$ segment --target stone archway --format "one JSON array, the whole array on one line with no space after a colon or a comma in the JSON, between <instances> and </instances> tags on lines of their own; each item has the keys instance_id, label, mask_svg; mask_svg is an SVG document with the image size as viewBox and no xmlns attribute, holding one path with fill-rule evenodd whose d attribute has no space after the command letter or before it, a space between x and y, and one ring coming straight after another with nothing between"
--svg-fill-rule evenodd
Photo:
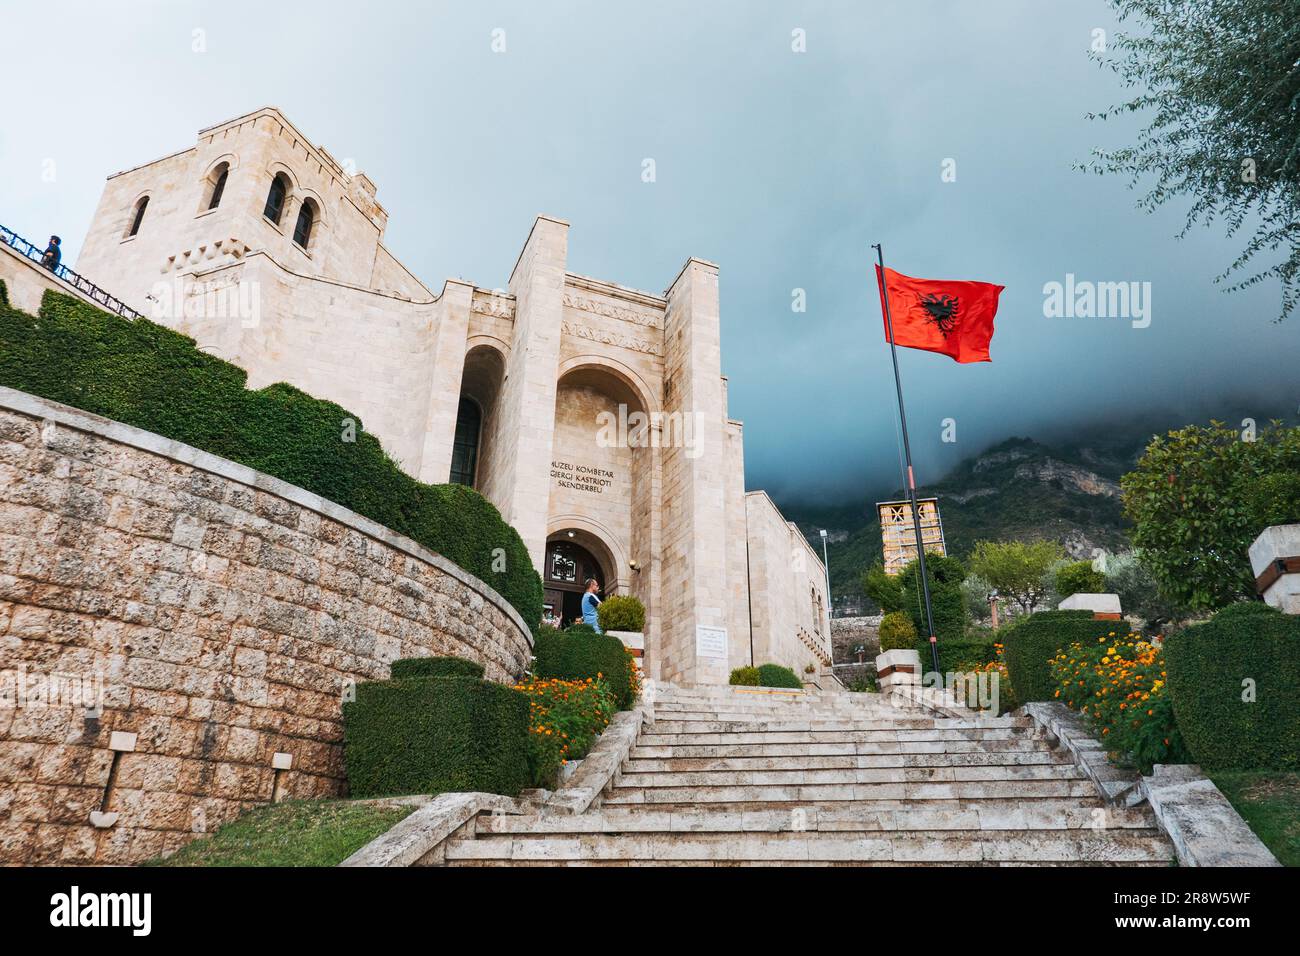
<instances>
[{"instance_id":1,"label":"stone archway","mask_svg":"<svg viewBox=\"0 0 1300 956\"><path fill-rule=\"evenodd\" d=\"M652 658L659 620L660 448L654 424L642 424L658 418L659 402L635 369L597 355L580 354L561 362L557 384L548 515L548 543L555 534L570 532L606 569L605 595L630 594L639 598L647 609L647 658Z\"/></svg>"},{"instance_id":2,"label":"stone archway","mask_svg":"<svg viewBox=\"0 0 1300 956\"><path fill-rule=\"evenodd\" d=\"M544 591L543 620L562 626L568 626L581 616L580 602L588 578L595 578L601 586L600 594L612 593L617 585L617 560L601 540L589 532L578 528L567 528L548 536L544 556L542 571Z\"/></svg>"}]
</instances>

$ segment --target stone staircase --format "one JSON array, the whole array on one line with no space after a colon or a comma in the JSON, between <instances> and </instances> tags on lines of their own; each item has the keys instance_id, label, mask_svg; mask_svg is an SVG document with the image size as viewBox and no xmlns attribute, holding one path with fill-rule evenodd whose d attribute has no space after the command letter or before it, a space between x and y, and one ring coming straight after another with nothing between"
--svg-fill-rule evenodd
<instances>
[{"instance_id":1,"label":"stone staircase","mask_svg":"<svg viewBox=\"0 0 1300 956\"><path fill-rule=\"evenodd\" d=\"M1169 865L1175 852L1148 807L1108 807L1068 753L1026 717L944 717L917 706L894 707L878 695L785 692L726 687L679 688L660 685L653 700L653 719L594 805L583 813L482 814L444 849L446 865Z\"/></svg>"}]
</instances>

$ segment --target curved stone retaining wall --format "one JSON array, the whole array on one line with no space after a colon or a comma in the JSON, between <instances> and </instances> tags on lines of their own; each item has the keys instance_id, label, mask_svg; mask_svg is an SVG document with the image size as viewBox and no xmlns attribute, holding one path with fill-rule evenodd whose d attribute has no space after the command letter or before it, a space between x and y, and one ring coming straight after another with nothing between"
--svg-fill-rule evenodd
<instances>
[{"instance_id":1,"label":"curved stone retaining wall","mask_svg":"<svg viewBox=\"0 0 1300 956\"><path fill-rule=\"evenodd\" d=\"M275 794L297 798L339 794L343 783L341 703L355 681L386 678L394 658L450 653L483 662L490 680L507 680L523 673L531 653L531 634L517 612L485 583L417 544L301 489L168 439L0 387L0 863L127 863L165 853Z\"/></svg>"}]
</instances>

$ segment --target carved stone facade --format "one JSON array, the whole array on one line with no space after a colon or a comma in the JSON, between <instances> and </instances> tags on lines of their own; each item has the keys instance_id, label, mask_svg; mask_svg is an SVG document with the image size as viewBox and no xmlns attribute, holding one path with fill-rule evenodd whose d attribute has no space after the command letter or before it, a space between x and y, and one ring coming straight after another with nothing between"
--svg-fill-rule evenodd
<instances>
[{"instance_id":1,"label":"carved stone facade","mask_svg":"<svg viewBox=\"0 0 1300 956\"><path fill-rule=\"evenodd\" d=\"M753 531L744 493L742 425L728 417L721 354L717 266L692 257L662 295L642 292L568 271L568 223L545 216L536 218L504 291L448 279L435 294L400 264L382 244L387 214L375 199L375 185L311 144L278 110L267 108L202 131L194 147L110 177L76 268L135 307L194 337L201 347L247 369L251 388L283 380L354 411L404 469L426 482L447 482L454 472L482 492L520 532L540 570L568 565L552 548L580 547L608 593L634 593L647 605L646 667L658 679L717 684L753 656L797 668L830 657L822 565L780 518L762 511L763 531ZM774 601L793 600L788 609L750 621L750 581L758 577ZM546 581L558 612L570 613L565 582ZM756 533L770 539L757 559L749 545ZM144 215L132 234L141 201L147 197ZM211 196L224 173L219 203Z\"/></svg>"}]
</instances>

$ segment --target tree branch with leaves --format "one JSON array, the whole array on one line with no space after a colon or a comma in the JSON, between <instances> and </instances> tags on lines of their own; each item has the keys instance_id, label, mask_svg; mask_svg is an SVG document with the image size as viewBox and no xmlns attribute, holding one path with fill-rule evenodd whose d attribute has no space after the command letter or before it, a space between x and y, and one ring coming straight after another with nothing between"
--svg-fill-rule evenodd
<instances>
[{"instance_id":1,"label":"tree branch with leaves","mask_svg":"<svg viewBox=\"0 0 1300 956\"><path fill-rule=\"evenodd\" d=\"M1134 23L1139 29L1117 34L1108 53L1094 49L1091 56L1137 92L1131 100L1088 116L1091 120L1136 113L1149 121L1134 145L1114 150L1093 149L1093 160L1079 167L1089 172L1125 174L1133 187L1151 183L1137 206L1149 212L1176 198L1190 197L1192 201L1180 239L1198 223L1224 222L1227 235L1248 234L1242 253L1214 280L1233 292L1276 277L1282 286L1279 322L1300 304L1300 13L1294 0L1110 0L1121 22Z\"/></svg>"}]
</instances>

